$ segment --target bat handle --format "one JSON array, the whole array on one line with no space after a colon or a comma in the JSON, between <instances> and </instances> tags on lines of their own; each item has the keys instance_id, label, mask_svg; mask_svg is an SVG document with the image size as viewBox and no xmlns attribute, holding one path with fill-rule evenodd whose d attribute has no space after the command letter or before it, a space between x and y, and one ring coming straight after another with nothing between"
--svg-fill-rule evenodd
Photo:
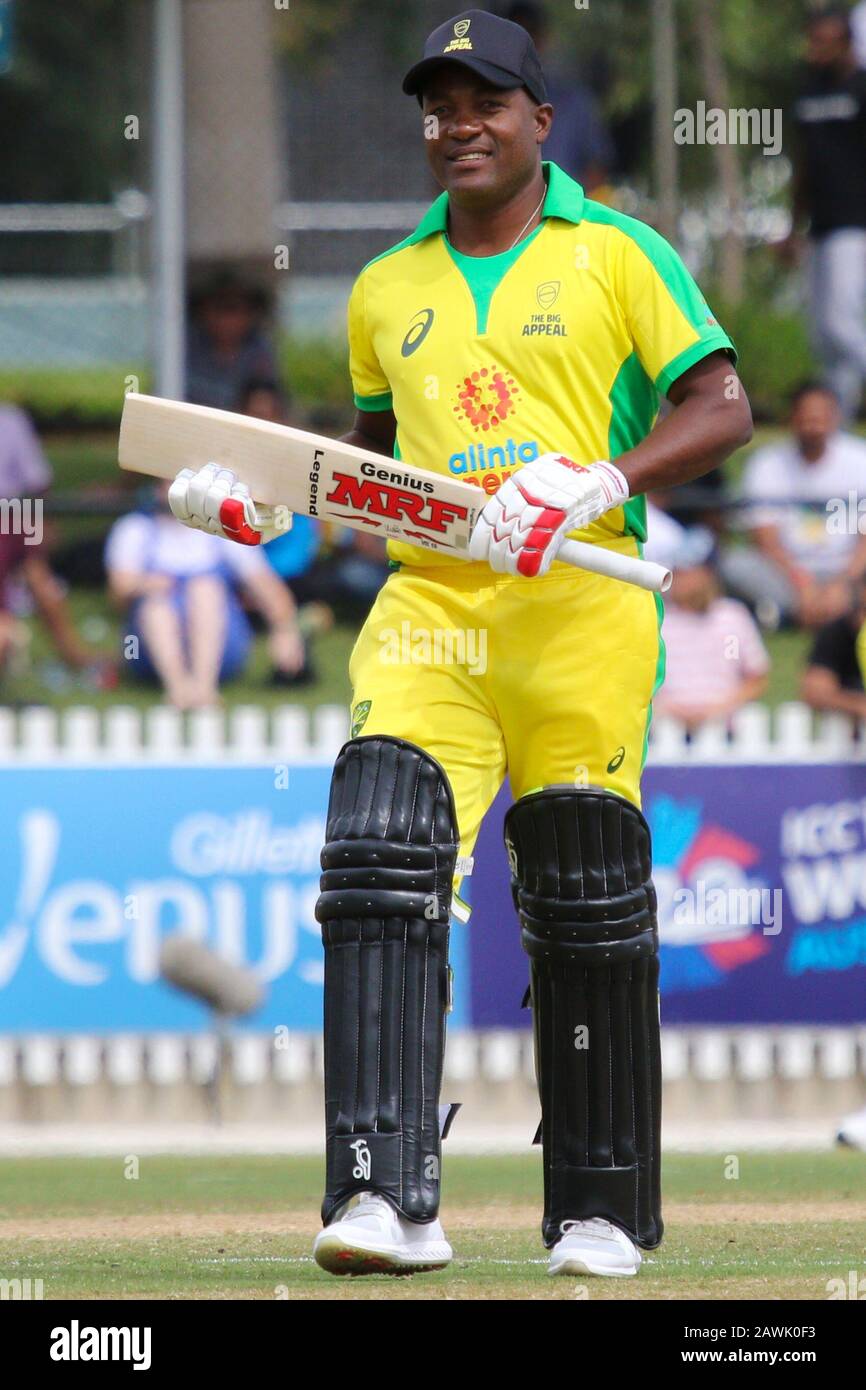
<instances>
[{"instance_id":1,"label":"bat handle","mask_svg":"<svg viewBox=\"0 0 866 1390\"><path fill-rule=\"evenodd\" d=\"M574 566L629 583L655 593L665 593L671 585L672 572L660 564L639 558L622 554L599 545L570 540L565 540L557 553L557 559Z\"/></svg>"}]
</instances>

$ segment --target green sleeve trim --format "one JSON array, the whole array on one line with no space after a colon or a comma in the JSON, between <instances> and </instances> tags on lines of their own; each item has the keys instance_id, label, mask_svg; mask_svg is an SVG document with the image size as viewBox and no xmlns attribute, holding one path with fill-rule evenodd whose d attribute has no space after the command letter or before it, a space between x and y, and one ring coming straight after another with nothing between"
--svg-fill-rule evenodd
<instances>
[{"instance_id":1,"label":"green sleeve trim","mask_svg":"<svg viewBox=\"0 0 866 1390\"><path fill-rule=\"evenodd\" d=\"M691 367L714 352L721 350L726 351L731 359L732 365L736 365L737 355L733 344L726 334L721 331L704 337L675 357L659 374L656 380L656 385L659 392L666 395L673 383Z\"/></svg>"},{"instance_id":2,"label":"green sleeve trim","mask_svg":"<svg viewBox=\"0 0 866 1390\"><path fill-rule=\"evenodd\" d=\"M665 367L656 380L657 389L665 393L677 376L708 354L719 349L727 350L734 365L737 359L736 349L722 327L707 323L713 316L702 293L677 252L658 232L639 220L587 200L583 214L587 221L609 225L631 240L649 261L676 305L697 334L699 341Z\"/></svg>"},{"instance_id":3,"label":"green sleeve trim","mask_svg":"<svg viewBox=\"0 0 866 1390\"><path fill-rule=\"evenodd\" d=\"M648 708L643 744L640 770L642 775L648 755L648 747L653 711L653 700L664 681L666 670L666 651L662 631L664 612L664 606L661 594L655 593L654 597L658 628L658 653L653 688ZM643 554L643 547L639 546L640 553Z\"/></svg>"},{"instance_id":4,"label":"green sleeve trim","mask_svg":"<svg viewBox=\"0 0 866 1390\"><path fill-rule=\"evenodd\" d=\"M391 391L374 396L366 397L354 393L353 397L356 408L363 411L372 412L380 412L393 408L393 399Z\"/></svg>"},{"instance_id":5,"label":"green sleeve trim","mask_svg":"<svg viewBox=\"0 0 866 1390\"><path fill-rule=\"evenodd\" d=\"M626 533L633 535L641 542L645 542L647 538L647 520L645 495L639 494L628 499L623 505L625 528Z\"/></svg>"}]
</instances>

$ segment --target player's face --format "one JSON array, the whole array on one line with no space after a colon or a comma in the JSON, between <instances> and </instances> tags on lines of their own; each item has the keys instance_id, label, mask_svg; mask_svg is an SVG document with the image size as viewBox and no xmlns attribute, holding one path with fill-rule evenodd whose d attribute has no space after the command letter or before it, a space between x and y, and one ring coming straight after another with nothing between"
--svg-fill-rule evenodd
<instances>
[{"instance_id":1,"label":"player's face","mask_svg":"<svg viewBox=\"0 0 866 1390\"><path fill-rule=\"evenodd\" d=\"M806 62L812 66L823 69L834 69L844 64L850 53L850 44L845 27L835 18L830 17L814 22L807 31L806 48Z\"/></svg>"},{"instance_id":2,"label":"player's face","mask_svg":"<svg viewBox=\"0 0 866 1390\"><path fill-rule=\"evenodd\" d=\"M833 397L822 391L813 391L802 397L792 413L791 421L793 432L804 449L814 449L823 448L829 436L838 428L839 422L838 408Z\"/></svg>"},{"instance_id":3,"label":"player's face","mask_svg":"<svg viewBox=\"0 0 866 1390\"><path fill-rule=\"evenodd\" d=\"M688 610L698 612L705 612L715 596L716 588L713 572L708 566L701 565L676 570L670 589L671 600L679 606Z\"/></svg>"},{"instance_id":4,"label":"player's face","mask_svg":"<svg viewBox=\"0 0 866 1390\"><path fill-rule=\"evenodd\" d=\"M545 140L553 113L550 105L538 106L524 89L495 89L471 72L443 68L433 73L425 88L423 106L427 155L434 177L448 193L466 204L504 201L529 182L537 170L538 146Z\"/></svg>"}]
</instances>

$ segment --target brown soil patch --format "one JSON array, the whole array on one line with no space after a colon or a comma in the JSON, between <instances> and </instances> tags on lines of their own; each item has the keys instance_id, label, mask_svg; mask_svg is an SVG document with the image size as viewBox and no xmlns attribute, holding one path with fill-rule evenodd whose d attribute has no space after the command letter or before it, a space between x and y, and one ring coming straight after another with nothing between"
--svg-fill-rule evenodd
<instances>
[{"instance_id":1,"label":"brown soil patch","mask_svg":"<svg viewBox=\"0 0 866 1390\"><path fill-rule=\"evenodd\" d=\"M233 1213L148 1212L132 1214L95 1213L89 1216L54 1217L34 1215L0 1219L0 1241L31 1240L58 1241L134 1241L158 1238L207 1239L244 1236L312 1237L319 1228L317 1212L291 1210ZM683 1226L748 1224L753 1225L866 1221L866 1201L833 1201L790 1203L667 1203L663 1211L669 1232ZM448 1232L470 1229L537 1231L541 1218L541 1205L492 1204L448 1210L447 1202L442 1215Z\"/></svg>"}]
</instances>

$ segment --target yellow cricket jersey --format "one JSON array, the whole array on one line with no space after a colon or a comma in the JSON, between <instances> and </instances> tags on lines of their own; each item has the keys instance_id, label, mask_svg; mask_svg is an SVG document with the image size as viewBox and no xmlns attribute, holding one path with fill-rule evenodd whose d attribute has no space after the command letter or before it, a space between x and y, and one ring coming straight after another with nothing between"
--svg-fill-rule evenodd
<instances>
[{"instance_id":1,"label":"yellow cricket jersey","mask_svg":"<svg viewBox=\"0 0 866 1390\"><path fill-rule=\"evenodd\" d=\"M410 236L366 265L353 287L348 312L350 363L356 406L365 412L393 408L397 423L395 457L464 480L492 494L513 471L546 451L562 451L580 463L617 458L647 436L657 415L658 399L684 371L715 350L735 351L679 256L661 236L645 224L586 198L581 187L554 163L542 165L548 187L539 228L512 250L490 257L469 257L453 249L447 238L447 194L442 193ZM608 544L627 534L646 539L644 498L637 496L574 536ZM388 550L393 560L412 565L453 565L453 558L392 541Z\"/></svg>"}]
</instances>

